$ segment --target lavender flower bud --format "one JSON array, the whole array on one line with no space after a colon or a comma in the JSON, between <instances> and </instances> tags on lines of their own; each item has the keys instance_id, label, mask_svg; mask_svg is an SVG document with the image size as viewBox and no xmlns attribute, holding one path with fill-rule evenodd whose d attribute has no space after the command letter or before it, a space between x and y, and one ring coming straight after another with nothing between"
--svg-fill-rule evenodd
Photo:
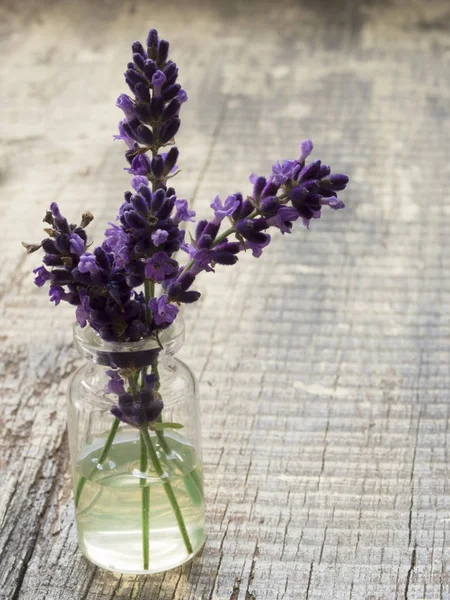
<instances>
[{"instance_id":1,"label":"lavender flower bud","mask_svg":"<svg viewBox=\"0 0 450 600\"><path fill-rule=\"evenodd\" d=\"M165 63L168 57L169 49L169 43L167 40L161 39L158 45L157 56L157 63L159 67L162 67Z\"/></svg>"},{"instance_id":2,"label":"lavender flower bud","mask_svg":"<svg viewBox=\"0 0 450 600\"><path fill-rule=\"evenodd\" d=\"M139 125L136 129L136 137L138 141L148 146L150 146L153 144L154 140L153 132L150 129L143 125Z\"/></svg>"},{"instance_id":3,"label":"lavender flower bud","mask_svg":"<svg viewBox=\"0 0 450 600\"><path fill-rule=\"evenodd\" d=\"M212 222L208 222L203 230L202 235L202 236L205 235L209 236L213 239L215 239L220 228L220 224L219 224Z\"/></svg>"},{"instance_id":4,"label":"lavender flower bud","mask_svg":"<svg viewBox=\"0 0 450 600\"><path fill-rule=\"evenodd\" d=\"M153 174L153 175L156 179L160 179L163 174L164 170L164 158L160 155L156 155L152 160L151 166L151 170Z\"/></svg>"},{"instance_id":5,"label":"lavender flower bud","mask_svg":"<svg viewBox=\"0 0 450 600\"><path fill-rule=\"evenodd\" d=\"M206 233L203 233L200 237L197 243L199 249L210 249L215 238L211 235Z\"/></svg>"},{"instance_id":6,"label":"lavender flower bud","mask_svg":"<svg viewBox=\"0 0 450 600\"><path fill-rule=\"evenodd\" d=\"M197 301L198 301L201 296L200 292L194 291L188 291L180 294L177 301L187 304L193 303Z\"/></svg>"},{"instance_id":7,"label":"lavender flower bud","mask_svg":"<svg viewBox=\"0 0 450 600\"><path fill-rule=\"evenodd\" d=\"M56 245L55 241L52 239L48 238L44 240L43 239L42 245L43 251L47 254L59 255L60 254L59 250Z\"/></svg>"},{"instance_id":8,"label":"lavender flower bud","mask_svg":"<svg viewBox=\"0 0 450 600\"><path fill-rule=\"evenodd\" d=\"M129 138L133 140L138 140L134 127L132 127L131 123L129 123L125 121L122 121L120 125L125 135ZM139 123L137 120L136 122L132 124L135 125Z\"/></svg>"},{"instance_id":9,"label":"lavender flower bud","mask_svg":"<svg viewBox=\"0 0 450 600\"><path fill-rule=\"evenodd\" d=\"M331 170L330 166L322 164L317 177L318 179L322 179L326 177L330 174Z\"/></svg>"},{"instance_id":10,"label":"lavender flower bud","mask_svg":"<svg viewBox=\"0 0 450 600\"><path fill-rule=\"evenodd\" d=\"M71 272L64 269L53 269L50 273L49 279L54 283L61 285L65 285L73 281L73 278Z\"/></svg>"},{"instance_id":11,"label":"lavender flower bud","mask_svg":"<svg viewBox=\"0 0 450 600\"><path fill-rule=\"evenodd\" d=\"M159 138L160 143L163 145L167 143L174 138L179 129L180 125L180 119L175 118L170 121L161 127Z\"/></svg>"},{"instance_id":12,"label":"lavender flower bud","mask_svg":"<svg viewBox=\"0 0 450 600\"><path fill-rule=\"evenodd\" d=\"M239 221L236 225L236 232L243 236L246 239L252 242L256 243L260 243L265 242L266 238L265 234L261 233L262 230L267 228L268 226L266 219L262 218L258 219L246 219Z\"/></svg>"},{"instance_id":13,"label":"lavender flower bud","mask_svg":"<svg viewBox=\"0 0 450 600\"><path fill-rule=\"evenodd\" d=\"M123 214L123 219L128 226L132 229L143 229L147 227L147 220L143 216L132 210L128 210Z\"/></svg>"},{"instance_id":14,"label":"lavender flower bud","mask_svg":"<svg viewBox=\"0 0 450 600\"><path fill-rule=\"evenodd\" d=\"M177 282L179 286L180 291L184 292L188 290L191 286L195 279L195 275L194 275L188 271L184 273L178 277Z\"/></svg>"},{"instance_id":15,"label":"lavender flower bud","mask_svg":"<svg viewBox=\"0 0 450 600\"><path fill-rule=\"evenodd\" d=\"M164 190L160 189L158 189L153 193L151 203L151 210L154 214L158 214L160 211L165 201L165 195Z\"/></svg>"},{"instance_id":16,"label":"lavender flower bud","mask_svg":"<svg viewBox=\"0 0 450 600\"><path fill-rule=\"evenodd\" d=\"M118 98L116 102L116 106L121 109L124 113L127 120L131 120L134 118L133 109L133 102L130 97L125 94L121 94Z\"/></svg>"},{"instance_id":17,"label":"lavender flower bud","mask_svg":"<svg viewBox=\"0 0 450 600\"><path fill-rule=\"evenodd\" d=\"M134 41L131 47L133 54L139 54L142 58L146 59L147 55L140 41Z\"/></svg>"},{"instance_id":18,"label":"lavender flower bud","mask_svg":"<svg viewBox=\"0 0 450 600\"><path fill-rule=\"evenodd\" d=\"M133 110L133 114L140 122L145 123L151 123L152 117L149 105L147 103L139 102L134 105Z\"/></svg>"},{"instance_id":19,"label":"lavender flower bud","mask_svg":"<svg viewBox=\"0 0 450 600\"><path fill-rule=\"evenodd\" d=\"M197 223L195 234L195 239L198 240L202 234L205 229L206 225L207 227L208 221L205 219L201 220Z\"/></svg>"},{"instance_id":20,"label":"lavender flower bud","mask_svg":"<svg viewBox=\"0 0 450 600\"><path fill-rule=\"evenodd\" d=\"M260 196L267 182L265 177L257 177L254 182L253 193L253 198L257 201L259 201Z\"/></svg>"},{"instance_id":21,"label":"lavender flower bud","mask_svg":"<svg viewBox=\"0 0 450 600\"><path fill-rule=\"evenodd\" d=\"M164 175L168 175L174 168L176 164L179 154L178 148L174 146L170 149L165 158L164 173Z\"/></svg>"},{"instance_id":22,"label":"lavender flower bud","mask_svg":"<svg viewBox=\"0 0 450 600\"><path fill-rule=\"evenodd\" d=\"M54 218L53 222L54 228L60 232L70 234L70 228L68 222L66 218L62 216L57 203L53 201L50 206L50 209Z\"/></svg>"},{"instance_id":23,"label":"lavender flower bud","mask_svg":"<svg viewBox=\"0 0 450 600\"><path fill-rule=\"evenodd\" d=\"M165 219L169 218L172 212L174 206L175 198L174 196L170 197L169 198L166 193L166 198L164 203L159 212L158 217L161 219Z\"/></svg>"},{"instance_id":24,"label":"lavender flower bud","mask_svg":"<svg viewBox=\"0 0 450 600\"><path fill-rule=\"evenodd\" d=\"M146 154L137 154L132 160L130 169L128 169L128 172L135 175L147 176L151 165L150 160Z\"/></svg>"},{"instance_id":25,"label":"lavender flower bud","mask_svg":"<svg viewBox=\"0 0 450 600\"><path fill-rule=\"evenodd\" d=\"M178 92L177 97L183 105L188 99L188 97L186 91L183 89L182 89Z\"/></svg>"},{"instance_id":26,"label":"lavender flower bud","mask_svg":"<svg viewBox=\"0 0 450 600\"><path fill-rule=\"evenodd\" d=\"M152 194L148 186L143 185L139 187L139 194L141 194L145 199L149 207L150 205L151 207L152 199Z\"/></svg>"},{"instance_id":27,"label":"lavender flower bud","mask_svg":"<svg viewBox=\"0 0 450 600\"><path fill-rule=\"evenodd\" d=\"M69 237L69 239L70 253L79 256L84 252L85 248L85 243L81 238L81 237L74 233L72 233Z\"/></svg>"},{"instance_id":28,"label":"lavender flower bud","mask_svg":"<svg viewBox=\"0 0 450 600\"><path fill-rule=\"evenodd\" d=\"M312 179L316 179L320 171L321 167L321 160L316 160L303 168L299 175L298 180L299 182L303 182Z\"/></svg>"},{"instance_id":29,"label":"lavender flower bud","mask_svg":"<svg viewBox=\"0 0 450 600\"><path fill-rule=\"evenodd\" d=\"M346 175L340 174L332 174L327 179L323 179L318 182L321 187L332 189L334 191L339 191L345 189L348 183L349 179Z\"/></svg>"},{"instance_id":30,"label":"lavender flower bud","mask_svg":"<svg viewBox=\"0 0 450 600\"><path fill-rule=\"evenodd\" d=\"M268 181L261 193L261 198L265 198L271 196L275 196L279 190L280 186L279 184L275 183L275 181Z\"/></svg>"},{"instance_id":31,"label":"lavender flower bud","mask_svg":"<svg viewBox=\"0 0 450 600\"><path fill-rule=\"evenodd\" d=\"M94 254L97 261L100 267L105 270L109 270L110 266L108 257L104 249L100 247L98 247L94 250Z\"/></svg>"},{"instance_id":32,"label":"lavender flower bud","mask_svg":"<svg viewBox=\"0 0 450 600\"><path fill-rule=\"evenodd\" d=\"M60 255L52 254L46 254L43 258L43 263L48 266L61 266L64 264Z\"/></svg>"},{"instance_id":33,"label":"lavender flower bud","mask_svg":"<svg viewBox=\"0 0 450 600\"><path fill-rule=\"evenodd\" d=\"M134 92L137 98L143 102L150 102L150 93L148 88L146 84L139 82L134 87Z\"/></svg>"},{"instance_id":34,"label":"lavender flower bud","mask_svg":"<svg viewBox=\"0 0 450 600\"><path fill-rule=\"evenodd\" d=\"M303 163L305 160L311 153L313 149L313 145L312 140L308 139L301 142L301 144L300 153L298 158L298 162Z\"/></svg>"},{"instance_id":35,"label":"lavender flower bud","mask_svg":"<svg viewBox=\"0 0 450 600\"><path fill-rule=\"evenodd\" d=\"M140 54L136 53L134 54L133 55L133 61L140 71L144 71L145 63L145 59Z\"/></svg>"},{"instance_id":36,"label":"lavender flower bud","mask_svg":"<svg viewBox=\"0 0 450 600\"><path fill-rule=\"evenodd\" d=\"M166 82L166 78L163 72L159 70L157 70L154 74L152 78L153 93L153 97L158 98L162 97L161 96L161 91L163 86Z\"/></svg>"},{"instance_id":37,"label":"lavender flower bud","mask_svg":"<svg viewBox=\"0 0 450 600\"><path fill-rule=\"evenodd\" d=\"M181 103L178 99L174 98L167 106L164 111L162 115L162 119L163 123L178 115L181 107Z\"/></svg>"},{"instance_id":38,"label":"lavender flower bud","mask_svg":"<svg viewBox=\"0 0 450 600\"><path fill-rule=\"evenodd\" d=\"M134 87L135 86L139 83L141 83L146 86L148 86L148 84L146 78L135 70L131 69L127 69L127 70L124 74L126 80L128 84L132 83Z\"/></svg>"},{"instance_id":39,"label":"lavender flower bud","mask_svg":"<svg viewBox=\"0 0 450 600\"><path fill-rule=\"evenodd\" d=\"M178 84L174 84L169 86L168 86L163 90L162 95L163 98L165 102L167 102L177 97L182 87Z\"/></svg>"},{"instance_id":40,"label":"lavender flower bud","mask_svg":"<svg viewBox=\"0 0 450 600\"><path fill-rule=\"evenodd\" d=\"M149 81L152 81L153 76L157 70L157 66L154 60L148 59L147 59L144 64L144 73L146 77Z\"/></svg>"},{"instance_id":41,"label":"lavender flower bud","mask_svg":"<svg viewBox=\"0 0 450 600\"><path fill-rule=\"evenodd\" d=\"M218 264L230 266L235 264L238 260L238 257L233 254L226 252L216 251L213 256L213 260Z\"/></svg>"},{"instance_id":42,"label":"lavender flower bud","mask_svg":"<svg viewBox=\"0 0 450 600\"><path fill-rule=\"evenodd\" d=\"M176 65L173 61L168 61L165 66L163 71L166 77L166 81L168 85L174 84L176 80L178 75L178 69Z\"/></svg>"},{"instance_id":43,"label":"lavender flower bud","mask_svg":"<svg viewBox=\"0 0 450 600\"><path fill-rule=\"evenodd\" d=\"M276 214L277 211L280 205L277 196L272 196L263 199L260 204L260 211L266 216L270 216Z\"/></svg>"},{"instance_id":44,"label":"lavender flower bud","mask_svg":"<svg viewBox=\"0 0 450 600\"><path fill-rule=\"evenodd\" d=\"M159 40L158 33L156 29L151 29L148 34L146 44L147 42L147 52L150 59L155 59L157 55L158 44Z\"/></svg>"},{"instance_id":45,"label":"lavender flower bud","mask_svg":"<svg viewBox=\"0 0 450 600\"><path fill-rule=\"evenodd\" d=\"M133 195L131 199L131 204L136 212L137 212L143 216L147 216L149 208L148 204L146 200L142 195L138 194L137 195Z\"/></svg>"},{"instance_id":46,"label":"lavender flower bud","mask_svg":"<svg viewBox=\"0 0 450 600\"><path fill-rule=\"evenodd\" d=\"M152 117L154 120L158 120L161 116L164 110L165 105L164 104L164 100L161 98L154 97L152 98L151 107L151 111Z\"/></svg>"}]
</instances>

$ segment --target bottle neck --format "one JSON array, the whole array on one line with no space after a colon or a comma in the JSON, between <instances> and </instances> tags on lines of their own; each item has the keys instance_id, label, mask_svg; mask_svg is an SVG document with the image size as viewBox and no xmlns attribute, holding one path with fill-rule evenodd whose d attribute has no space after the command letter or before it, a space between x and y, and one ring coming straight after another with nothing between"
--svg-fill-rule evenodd
<instances>
[{"instance_id":1,"label":"bottle neck","mask_svg":"<svg viewBox=\"0 0 450 600\"><path fill-rule=\"evenodd\" d=\"M172 356L183 346L185 334L184 322L180 314L171 326L160 333L158 339L148 338L135 342L111 342L103 340L91 327L81 328L78 324L74 324L74 338L75 344L80 354L91 362L113 368L128 369L134 369L148 367L168 356Z\"/></svg>"}]
</instances>

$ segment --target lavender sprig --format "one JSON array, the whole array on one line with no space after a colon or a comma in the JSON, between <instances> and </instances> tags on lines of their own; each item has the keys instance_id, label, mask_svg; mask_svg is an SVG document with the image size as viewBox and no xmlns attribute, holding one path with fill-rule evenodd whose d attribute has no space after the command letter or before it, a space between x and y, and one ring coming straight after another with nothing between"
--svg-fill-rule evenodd
<instances>
[{"instance_id":1,"label":"lavender sprig","mask_svg":"<svg viewBox=\"0 0 450 600\"><path fill-rule=\"evenodd\" d=\"M250 180L253 185L253 193L244 200L242 194L238 193L228 196L223 204L218 196L210 205L215 214L210 221L204 220L199 222L196 229L195 237L189 245L183 245L183 249L189 254L190 260L171 281L164 283L170 301L183 303L196 277L201 271L214 271L215 264L232 265L238 261L238 252L250 250L254 257L260 257L264 248L270 244L271 237L266 231L271 228L278 228L282 234L291 233L294 222L300 219L308 229L311 219L320 219L322 206L328 206L335 210L344 208L344 203L337 197L337 192L345 189L349 179L346 175L338 174L332 175L330 167L323 165L319 159L306 166L305 161L313 149L312 140L305 140L301 144L299 157L295 160L287 160L275 163L272 168L272 175L267 178L251 175ZM222 222L227 216L232 226L219 234ZM198 299L194 296L190 296L187 301ZM231 234L235 239L229 241Z\"/></svg>"},{"instance_id":2,"label":"lavender sprig","mask_svg":"<svg viewBox=\"0 0 450 600\"><path fill-rule=\"evenodd\" d=\"M213 272L217 265L231 266L237 263L241 252L249 251L258 259L271 241L270 231L277 229L283 234L292 232L295 221L301 221L308 229L312 219L320 218L323 205L335 210L345 208L337 193L347 186L348 176L331 173L331 169L319 160L305 164L313 149L311 140L302 141L298 158L275 163L269 177L250 175L253 191L245 198L240 192L228 196L223 203L217 196L211 204L212 218L198 222L189 244L185 238L184 223L194 221L195 214L184 199L180 199L169 182L178 172L179 152L173 141L180 127L180 111L188 96L178 82L178 67L169 57L169 43L151 28L145 48L139 41L132 44L132 59L123 75L132 95L120 94L116 104L124 112L115 138L124 141L126 148L127 171L132 175L131 190L126 192L115 223L110 223L102 244L91 251L87 243L85 228L93 218L89 212L84 213L80 226L70 224L61 214L57 203L52 203L44 219L51 227L46 229L47 237L39 244L23 244L29 253L44 249L43 264L34 270L36 285L41 287L48 283L50 300L58 304L65 300L76 307L76 318L81 327L90 326L106 341L129 342L150 338L159 341L159 333L173 323L179 311L179 305L198 301L201 293L191 288L201 272ZM148 365L135 367L127 375L127 384L118 370L108 371L109 379L105 393L117 395L117 403L110 409L115 418L99 460L105 461L121 421L139 429L141 445L141 467L144 472L149 458L157 474L163 479L164 472L148 431L153 428L165 453L170 449L164 437L163 426L176 426L162 422L161 412L163 408L157 361L152 361L152 374L147 374ZM178 503L169 482L164 480L163 485L173 510L188 553L193 551ZM148 526L148 492L142 483L143 560L145 570L149 563ZM188 473L189 485L201 496L201 483ZM188 261L181 267L176 256L180 249L187 253ZM76 492L77 504L87 479L80 477ZM163 294L155 296L156 284L162 284Z\"/></svg>"}]
</instances>

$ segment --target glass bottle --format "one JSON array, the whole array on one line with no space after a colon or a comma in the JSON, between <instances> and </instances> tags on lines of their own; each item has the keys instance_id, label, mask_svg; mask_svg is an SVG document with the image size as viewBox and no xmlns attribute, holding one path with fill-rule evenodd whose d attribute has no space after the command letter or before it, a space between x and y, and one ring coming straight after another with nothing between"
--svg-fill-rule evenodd
<instances>
[{"instance_id":1,"label":"glass bottle","mask_svg":"<svg viewBox=\"0 0 450 600\"><path fill-rule=\"evenodd\" d=\"M68 403L69 440L75 500L78 541L81 552L94 564L112 571L131 574L157 573L176 567L188 561L200 551L205 540L200 421L196 379L187 365L174 356L184 343L184 325L180 314L175 322L160 334L159 341L147 339L131 343L104 342L91 328L74 327L74 338L78 350L88 361L74 375L69 386ZM136 402L148 397L139 395L149 380L153 385L152 397L162 399L164 407L160 416L154 421L139 427L117 419L111 411L112 406L123 406L127 399Z\"/></svg>"}]
</instances>

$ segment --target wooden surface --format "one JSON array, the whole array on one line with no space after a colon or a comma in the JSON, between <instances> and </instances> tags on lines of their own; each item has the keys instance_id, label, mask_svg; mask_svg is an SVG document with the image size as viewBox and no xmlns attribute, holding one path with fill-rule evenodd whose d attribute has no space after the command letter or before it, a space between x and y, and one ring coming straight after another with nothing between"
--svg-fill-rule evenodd
<instances>
[{"instance_id":1,"label":"wooden surface","mask_svg":"<svg viewBox=\"0 0 450 600\"><path fill-rule=\"evenodd\" d=\"M0 8L1 56L0 195L1 387L0 599L17 600L444 600L450 599L449 378L450 291L448 241L450 219L449 118L450 7L447 0L334 0L258 2L157 2L3 0ZM183 353L201 380L208 539L203 555L183 569L153 577L121 577L95 568L77 553L66 431L65 390L69 376L80 363L71 344L72 309L51 307L45 295L32 284L31 270L39 258L25 256L19 242L41 239L41 219L50 201L57 200L73 221L86 207L97 215L90 232L99 240L106 221L113 219L128 183L120 144L111 142L120 115L114 100L126 88L122 77L132 40L143 38L151 25L169 38L190 98L183 110L183 127L177 138L183 171L176 182L179 195L192 198L201 217L216 194L249 190L248 173L267 173L275 159L296 156L300 139L312 137L316 155L352 177L344 212L325 212L309 231L298 229L294 236L279 236L260 261L247 256L235 268L202 278L204 298L185 312L189 337Z\"/></svg>"}]
</instances>

